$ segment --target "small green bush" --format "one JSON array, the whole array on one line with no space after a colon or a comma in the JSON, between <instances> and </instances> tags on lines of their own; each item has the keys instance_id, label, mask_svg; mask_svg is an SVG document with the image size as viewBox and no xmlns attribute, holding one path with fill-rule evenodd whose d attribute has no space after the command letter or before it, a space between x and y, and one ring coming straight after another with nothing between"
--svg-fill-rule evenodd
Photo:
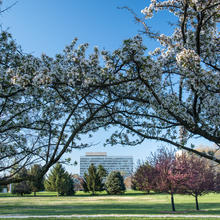
<instances>
[{"instance_id":1,"label":"small green bush","mask_svg":"<svg viewBox=\"0 0 220 220\"><path fill-rule=\"evenodd\" d=\"M32 192L30 187L27 182L28 181L24 181L19 183L13 184L12 185L12 194L15 194L23 196L25 194L31 194L31 192Z\"/></svg>"},{"instance_id":2,"label":"small green bush","mask_svg":"<svg viewBox=\"0 0 220 220\"><path fill-rule=\"evenodd\" d=\"M125 187L124 183L123 178L120 173L121 172L116 171L112 171L107 177L105 184L106 190L108 194L114 195L118 194L122 194L124 193L126 188Z\"/></svg>"}]
</instances>

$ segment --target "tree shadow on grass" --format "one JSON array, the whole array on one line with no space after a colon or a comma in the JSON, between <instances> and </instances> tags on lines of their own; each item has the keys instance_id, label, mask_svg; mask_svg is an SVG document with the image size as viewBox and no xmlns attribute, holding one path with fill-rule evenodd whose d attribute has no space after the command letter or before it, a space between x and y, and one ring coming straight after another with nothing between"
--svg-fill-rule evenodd
<instances>
[{"instance_id":1,"label":"tree shadow on grass","mask_svg":"<svg viewBox=\"0 0 220 220\"><path fill-rule=\"evenodd\" d=\"M157 193L151 192L150 194L142 192L134 192L136 191L129 192L129 191L124 194L114 195L109 195L106 193L100 192L100 193L98 192L94 195L89 194L91 193L87 193L79 194L83 192L80 192L75 194L74 197L96 197L94 196L103 197L114 196L119 197L124 196L122 197L139 196L153 196L162 195L166 193ZM40 197L57 197L56 193L47 195L49 194L48 193L47 191L45 194L41 193L37 193L35 197L33 194L26 194L22 196L14 194L8 193L0 193L0 198L9 197L16 197L20 198L33 197L31 198ZM71 195L70 197L72 197Z\"/></svg>"},{"instance_id":2,"label":"tree shadow on grass","mask_svg":"<svg viewBox=\"0 0 220 220\"><path fill-rule=\"evenodd\" d=\"M170 204L139 204L135 203L125 204L116 203L108 204L93 204L95 203L87 204L74 204L61 205L31 205L6 205L0 206L0 213L3 215L8 214L13 215L17 214L24 215L63 215L82 214L86 215L99 214L170 214L168 213L177 214L199 214L220 215L220 210L219 203L200 203L201 211L193 210L194 206L195 205L191 203L177 204L176 205L177 212L171 212Z\"/></svg>"},{"instance_id":3,"label":"tree shadow on grass","mask_svg":"<svg viewBox=\"0 0 220 220\"><path fill-rule=\"evenodd\" d=\"M121 197L121 196L125 197L136 196L148 196L161 195L165 194L168 195L165 193L156 193L152 192L150 193L146 193L138 191L136 193L135 191L129 192L129 191L124 194L114 195L110 195L106 193L100 192L102 193L97 193L93 196L98 196L101 197L106 196L104 197L112 196ZM73 196L80 197L91 197L92 195L89 193L77 194L77 193Z\"/></svg>"}]
</instances>

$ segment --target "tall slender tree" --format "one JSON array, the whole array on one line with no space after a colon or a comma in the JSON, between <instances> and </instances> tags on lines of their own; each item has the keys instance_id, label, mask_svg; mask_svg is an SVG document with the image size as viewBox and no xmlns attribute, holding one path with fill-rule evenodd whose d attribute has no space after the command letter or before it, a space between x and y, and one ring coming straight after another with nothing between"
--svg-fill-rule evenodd
<instances>
[{"instance_id":1,"label":"tall slender tree","mask_svg":"<svg viewBox=\"0 0 220 220\"><path fill-rule=\"evenodd\" d=\"M100 176L101 172L98 172L96 166L95 168L94 164L91 164L88 169L88 173L85 173L84 176L83 187L84 185L84 191L92 192L92 195L95 195L95 192L98 191L102 191L103 189L102 177ZM100 168L99 170L101 171Z\"/></svg>"}]
</instances>

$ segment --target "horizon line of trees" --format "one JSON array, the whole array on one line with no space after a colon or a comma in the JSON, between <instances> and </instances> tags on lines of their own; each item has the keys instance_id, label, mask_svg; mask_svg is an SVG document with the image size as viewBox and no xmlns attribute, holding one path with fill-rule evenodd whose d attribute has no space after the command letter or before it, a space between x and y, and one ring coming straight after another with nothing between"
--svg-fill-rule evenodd
<instances>
[{"instance_id":1,"label":"horizon line of trees","mask_svg":"<svg viewBox=\"0 0 220 220\"><path fill-rule=\"evenodd\" d=\"M36 193L44 190L53 192L57 192L57 196L73 196L75 193L75 180L73 175L69 174L61 164L57 163L50 171L49 174L40 181L24 181L17 183L11 184L11 193L16 194L22 196L25 194L31 194L33 191L36 197ZM84 177L80 177L79 181L80 187L78 188L86 192L91 192L91 195L95 195L96 192L100 192L105 190L109 194L123 194L125 191L125 186L123 178L119 171L113 171L108 174L102 165L99 165L97 169L94 165L95 164L91 164L88 169L88 173L84 173ZM30 173L33 175L37 175L41 171L42 167L36 164L28 170L24 168L20 170L17 174L19 178L23 178Z\"/></svg>"}]
</instances>

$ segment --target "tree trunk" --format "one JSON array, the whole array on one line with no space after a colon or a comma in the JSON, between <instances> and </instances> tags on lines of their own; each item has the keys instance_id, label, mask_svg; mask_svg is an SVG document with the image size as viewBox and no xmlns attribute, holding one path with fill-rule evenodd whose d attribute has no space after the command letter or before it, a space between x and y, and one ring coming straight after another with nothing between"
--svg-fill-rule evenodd
<instances>
[{"instance_id":1,"label":"tree trunk","mask_svg":"<svg viewBox=\"0 0 220 220\"><path fill-rule=\"evenodd\" d=\"M34 197L36 197L36 192L34 192Z\"/></svg>"},{"instance_id":2,"label":"tree trunk","mask_svg":"<svg viewBox=\"0 0 220 220\"><path fill-rule=\"evenodd\" d=\"M195 194L196 207L196 210L200 210L199 207L198 200L198 196L199 195Z\"/></svg>"},{"instance_id":3,"label":"tree trunk","mask_svg":"<svg viewBox=\"0 0 220 220\"><path fill-rule=\"evenodd\" d=\"M171 193L171 201L172 207L172 211L177 211L175 209L174 198L173 193Z\"/></svg>"}]
</instances>

